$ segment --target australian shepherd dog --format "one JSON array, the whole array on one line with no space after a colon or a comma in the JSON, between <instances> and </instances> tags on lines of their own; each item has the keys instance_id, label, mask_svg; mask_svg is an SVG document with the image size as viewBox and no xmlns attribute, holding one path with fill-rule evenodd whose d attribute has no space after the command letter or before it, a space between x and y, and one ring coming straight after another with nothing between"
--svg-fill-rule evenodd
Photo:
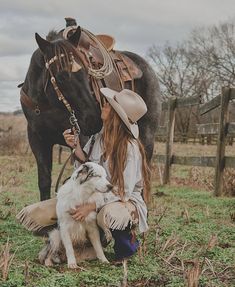
<instances>
[{"instance_id":1,"label":"australian shepherd dog","mask_svg":"<svg viewBox=\"0 0 235 287\"><path fill-rule=\"evenodd\" d=\"M106 178L106 173L103 167L93 162L87 162L74 171L71 177L59 190L57 196L57 200L56 211L58 219L58 228L49 233L49 239L47 243L39 254L39 258L40 262L48 266L61 262L61 258L60 254L61 250L65 251L65 258L69 268L77 268L77 252L79 255L79 246L86 246L87 242L91 243L94 255L102 262L108 262L108 261L104 254L101 244L99 230L96 221L96 212L92 211L83 221L77 221L72 218L71 211L76 209L76 206L88 203L93 203L102 200L103 193L109 192L112 188L112 186ZM87 256L83 254L83 260Z\"/></svg>"}]
</instances>

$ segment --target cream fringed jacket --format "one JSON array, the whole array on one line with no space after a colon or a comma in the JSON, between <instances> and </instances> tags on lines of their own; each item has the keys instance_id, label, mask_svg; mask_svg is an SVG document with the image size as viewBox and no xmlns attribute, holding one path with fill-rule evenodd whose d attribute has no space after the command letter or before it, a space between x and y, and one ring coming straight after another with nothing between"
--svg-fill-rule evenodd
<instances>
[{"instance_id":1,"label":"cream fringed jacket","mask_svg":"<svg viewBox=\"0 0 235 287\"><path fill-rule=\"evenodd\" d=\"M140 233L148 231L147 216L147 208L145 203L141 195L143 187L142 168L142 159L137 142L133 139L132 143L128 143L127 154L127 159L126 166L124 170L124 188L125 192L124 199L126 201L130 200L134 203L137 209L139 217L139 229ZM103 150L102 149L101 137L101 133L95 134L95 140L89 159L91 161L102 165L106 171L108 180L110 180L110 175L108 165L108 159L103 162L102 159ZM109 192L104 194L104 199L100 202L96 202L96 206L97 210L101 209L105 205L112 202L120 201L120 197L111 192ZM83 149L87 154L90 148L91 142L91 138L84 147Z\"/></svg>"}]
</instances>

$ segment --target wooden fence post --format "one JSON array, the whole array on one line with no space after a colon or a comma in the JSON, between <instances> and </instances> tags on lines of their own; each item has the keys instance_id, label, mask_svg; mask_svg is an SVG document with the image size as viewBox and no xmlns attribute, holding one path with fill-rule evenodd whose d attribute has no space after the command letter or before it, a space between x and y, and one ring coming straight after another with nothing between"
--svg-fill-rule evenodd
<instances>
[{"instance_id":1,"label":"wooden fence post","mask_svg":"<svg viewBox=\"0 0 235 287\"><path fill-rule=\"evenodd\" d=\"M228 109L229 101L230 99L231 89L227 88L223 88L222 90L221 101L220 117L219 126L219 130L217 142L217 152L216 156L215 175L215 184L214 195L216 196L220 196L222 192L222 187L223 175L225 164L225 154L226 138L228 127L228 114L229 116Z\"/></svg>"},{"instance_id":2,"label":"wooden fence post","mask_svg":"<svg viewBox=\"0 0 235 287\"><path fill-rule=\"evenodd\" d=\"M174 135L175 118L176 104L177 100L174 96L174 98L171 98L168 103L168 117L167 130L166 149L166 156L164 172L163 184L165 184L169 183L170 179L170 169L172 158L172 150Z\"/></svg>"}]
</instances>

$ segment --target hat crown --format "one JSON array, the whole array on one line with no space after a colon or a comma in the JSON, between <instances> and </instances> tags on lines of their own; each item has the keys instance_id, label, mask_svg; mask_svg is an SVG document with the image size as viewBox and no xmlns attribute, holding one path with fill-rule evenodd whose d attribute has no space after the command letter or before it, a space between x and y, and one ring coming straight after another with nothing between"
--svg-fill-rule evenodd
<instances>
[{"instance_id":1,"label":"hat crown","mask_svg":"<svg viewBox=\"0 0 235 287\"><path fill-rule=\"evenodd\" d=\"M147 111L147 107L143 99L136 93L131 90L125 89L119 92L106 87L107 88L101 88L100 90L102 93L106 98L112 107L116 112L135 138L138 138L139 134L139 130L137 122Z\"/></svg>"},{"instance_id":2,"label":"hat crown","mask_svg":"<svg viewBox=\"0 0 235 287\"><path fill-rule=\"evenodd\" d=\"M137 94L132 91L127 89L123 89L122 91L116 94L114 98L123 109L125 112L127 116L131 121L133 123L137 122L147 111L147 108L145 103L141 97Z\"/></svg>"}]
</instances>

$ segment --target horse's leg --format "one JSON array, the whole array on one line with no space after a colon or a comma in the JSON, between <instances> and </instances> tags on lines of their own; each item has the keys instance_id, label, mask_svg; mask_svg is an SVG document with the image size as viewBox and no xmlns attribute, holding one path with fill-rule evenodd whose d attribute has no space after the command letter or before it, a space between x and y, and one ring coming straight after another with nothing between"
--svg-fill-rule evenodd
<instances>
[{"instance_id":1,"label":"horse's leg","mask_svg":"<svg viewBox=\"0 0 235 287\"><path fill-rule=\"evenodd\" d=\"M154 140L155 134L154 136L153 128L149 122L147 121L144 122L143 121L140 127L140 137L141 141L145 148L147 160L149 163L151 159L153 154L154 146Z\"/></svg>"},{"instance_id":2,"label":"horse's leg","mask_svg":"<svg viewBox=\"0 0 235 287\"><path fill-rule=\"evenodd\" d=\"M47 142L46 138L42 139L42 138L38 136L38 134L32 131L28 125L28 136L30 145L33 153L36 159L38 171L38 184L40 191L40 200L42 201L50 198L51 179L52 161L52 150L53 144Z\"/></svg>"}]
</instances>

